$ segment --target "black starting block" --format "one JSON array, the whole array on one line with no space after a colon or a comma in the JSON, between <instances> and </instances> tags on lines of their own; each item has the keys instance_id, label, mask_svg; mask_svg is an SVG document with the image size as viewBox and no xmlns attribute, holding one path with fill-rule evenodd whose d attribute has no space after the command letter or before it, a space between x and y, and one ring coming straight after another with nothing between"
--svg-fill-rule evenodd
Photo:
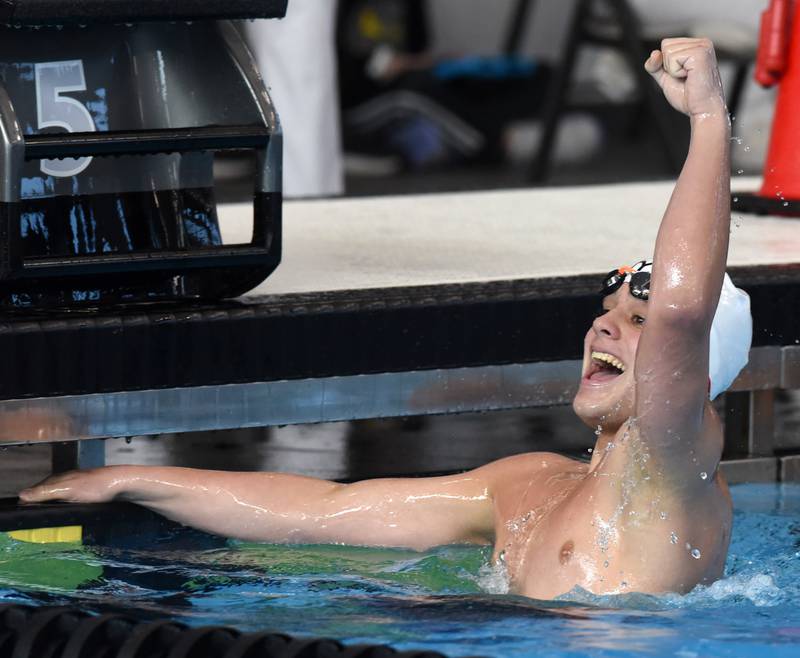
<instances>
[{"instance_id":1,"label":"black starting block","mask_svg":"<svg viewBox=\"0 0 800 658\"><path fill-rule=\"evenodd\" d=\"M60 307L238 296L263 280L279 265L281 245L281 136L279 120L257 70L235 26L228 21L199 20L283 17L288 1L204 1L14 0L0 2L0 177L0 308ZM222 245L213 190L213 151L254 149L258 161L252 239L248 244Z\"/></svg>"}]
</instances>

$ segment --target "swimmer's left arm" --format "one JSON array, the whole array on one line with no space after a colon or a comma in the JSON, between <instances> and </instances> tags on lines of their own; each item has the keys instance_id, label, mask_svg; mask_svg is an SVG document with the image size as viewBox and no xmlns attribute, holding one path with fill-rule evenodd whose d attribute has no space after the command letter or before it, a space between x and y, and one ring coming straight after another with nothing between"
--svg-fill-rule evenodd
<instances>
[{"instance_id":1,"label":"swimmer's left arm","mask_svg":"<svg viewBox=\"0 0 800 658\"><path fill-rule=\"evenodd\" d=\"M666 39L660 50L652 53L645 66L662 88L668 101L690 118L691 140L687 158L660 226L656 242L647 317L639 343L635 366L636 390L636 415L639 427L651 451L673 476L685 478L696 469L686 469L688 455L698 452L704 431L708 424L708 345L710 329L719 297L727 257L730 217L730 125L712 43L705 39ZM712 473L720 456L716 446L705 457L707 463L700 466Z\"/></svg>"},{"instance_id":2,"label":"swimmer's left arm","mask_svg":"<svg viewBox=\"0 0 800 658\"><path fill-rule=\"evenodd\" d=\"M493 502L486 468L458 475L438 477L378 479L346 484L286 473L252 472L229 472L171 467L137 466L111 466L91 470L75 471L57 475L19 493L21 502L29 504L56 501L95 503L122 500L144 506L180 523L223 536L251 541L286 543L340 543L368 546L387 546L423 549L450 543L489 543L493 533Z\"/></svg>"}]
</instances>

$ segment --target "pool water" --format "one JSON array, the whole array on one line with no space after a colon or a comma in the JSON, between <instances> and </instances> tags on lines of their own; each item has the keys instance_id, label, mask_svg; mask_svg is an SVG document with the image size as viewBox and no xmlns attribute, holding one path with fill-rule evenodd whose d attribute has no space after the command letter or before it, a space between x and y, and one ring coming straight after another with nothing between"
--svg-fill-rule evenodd
<instances>
[{"instance_id":1,"label":"pool water","mask_svg":"<svg viewBox=\"0 0 800 658\"><path fill-rule=\"evenodd\" d=\"M578 590L551 603L498 593L503 587L502 576L489 566L490 549L445 547L424 553L331 546L288 547L230 542L222 547L190 550L152 546L144 550L63 544L31 544L0 536L0 601L33 604L79 604L90 610L133 614L142 619L174 618L192 625L221 624L249 631L272 629L299 635L329 636L348 642L388 643L398 648L430 648L451 656L627 656L645 654L683 658L800 656L800 485L740 485L732 488L735 510L734 531L724 580L684 595L628 595L599 597Z\"/></svg>"}]
</instances>

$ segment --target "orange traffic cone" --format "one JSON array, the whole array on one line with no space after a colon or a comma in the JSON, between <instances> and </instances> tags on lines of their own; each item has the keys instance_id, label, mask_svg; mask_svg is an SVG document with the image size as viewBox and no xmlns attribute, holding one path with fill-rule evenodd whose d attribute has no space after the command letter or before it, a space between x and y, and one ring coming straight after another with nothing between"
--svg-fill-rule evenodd
<instances>
[{"instance_id":1,"label":"orange traffic cone","mask_svg":"<svg viewBox=\"0 0 800 658\"><path fill-rule=\"evenodd\" d=\"M755 78L764 87L780 84L766 162L764 167L762 187L757 194L734 194L734 210L764 214L800 216L800 12L796 11L796 0L771 0L770 5L762 15L759 47L756 65Z\"/></svg>"}]
</instances>

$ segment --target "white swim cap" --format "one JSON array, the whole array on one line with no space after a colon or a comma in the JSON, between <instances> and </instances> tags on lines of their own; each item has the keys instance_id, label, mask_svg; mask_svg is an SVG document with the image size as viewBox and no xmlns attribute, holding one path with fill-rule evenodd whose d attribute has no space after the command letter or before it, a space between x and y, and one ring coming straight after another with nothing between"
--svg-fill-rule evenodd
<instances>
[{"instance_id":1,"label":"white swim cap","mask_svg":"<svg viewBox=\"0 0 800 658\"><path fill-rule=\"evenodd\" d=\"M727 273L725 273L719 301L710 331L709 355L710 396L712 400L728 389L748 361L752 338L752 317L750 311L750 299L748 294L734 285Z\"/></svg>"},{"instance_id":2,"label":"white swim cap","mask_svg":"<svg viewBox=\"0 0 800 658\"><path fill-rule=\"evenodd\" d=\"M711 327L709 342L709 370L710 388L709 397L713 400L721 393L725 392L748 362L752 338L752 321L749 295L734 285L727 273L725 273L719 301ZM652 273L652 261L641 261L632 267L623 267L609 273L605 281L603 294L608 294L624 282L631 283L633 296L639 296L634 276L637 272ZM650 284L643 281L645 300Z\"/></svg>"}]
</instances>

